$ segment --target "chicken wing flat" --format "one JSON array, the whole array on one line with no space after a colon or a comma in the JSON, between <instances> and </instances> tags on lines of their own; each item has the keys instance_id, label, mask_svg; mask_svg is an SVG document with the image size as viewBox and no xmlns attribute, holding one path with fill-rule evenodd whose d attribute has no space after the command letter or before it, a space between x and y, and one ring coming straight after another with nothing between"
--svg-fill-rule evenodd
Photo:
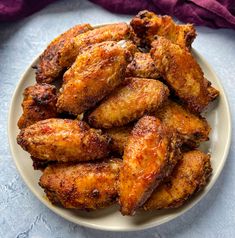
<instances>
[{"instance_id":1,"label":"chicken wing flat","mask_svg":"<svg viewBox=\"0 0 235 238\"><path fill-rule=\"evenodd\" d=\"M174 43L182 47L190 47L192 43L196 36L196 31L192 24L180 25L176 24L170 16L158 16L152 12L151 12L145 10L138 13L132 20L130 24L134 30L136 34L141 40L142 46L150 46L153 41L159 36L165 37Z\"/></svg>"},{"instance_id":2,"label":"chicken wing flat","mask_svg":"<svg viewBox=\"0 0 235 238\"><path fill-rule=\"evenodd\" d=\"M141 117L146 113L150 112L157 109L169 95L169 90L164 84L159 81L151 79L137 78L127 78L125 84L118 88L91 113L88 119L90 124L94 127L99 128L111 128L115 126L121 126L125 125L130 122Z\"/></svg>"},{"instance_id":3,"label":"chicken wing flat","mask_svg":"<svg viewBox=\"0 0 235 238\"><path fill-rule=\"evenodd\" d=\"M144 205L143 208L146 210L162 209L171 208L176 208L182 205L195 193L205 186L212 172L210 161L210 156L203 153L197 150L183 154L183 158L179 161L174 170L171 176L153 192L151 196Z\"/></svg>"},{"instance_id":4,"label":"chicken wing flat","mask_svg":"<svg viewBox=\"0 0 235 238\"><path fill-rule=\"evenodd\" d=\"M123 164L120 171L120 197L119 201L121 209L121 213L124 215L133 215L138 207L142 206L144 202L148 199L153 191L164 178L169 175L169 174L179 158L179 152L176 138L168 132L159 119L151 116L144 116L138 121L133 130L124 149Z\"/></svg>"},{"instance_id":5,"label":"chicken wing flat","mask_svg":"<svg viewBox=\"0 0 235 238\"><path fill-rule=\"evenodd\" d=\"M116 127L109 129L105 130L105 131L111 139L111 141L110 145L111 151L116 152L122 155L124 150L124 148L128 140L128 138L133 128L133 125L130 125L121 127Z\"/></svg>"},{"instance_id":6,"label":"chicken wing flat","mask_svg":"<svg viewBox=\"0 0 235 238\"><path fill-rule=\"evenodd\" d=\"M50 161L59 161L63 162L70 161L85 161L99 159L107 156L109 151L108 146L110 140L107 136L103 135L100 130L93 129L88 126L85 122L74 120L64 119L60 119L49 119L38 122L26 128L22 129L20 133L17 138L18 144L25 150L38 159Z\"/></svg>"},{"instance_id":7,"label":"chicken wing flat","mask_svg":"<svg viewBox=\"0 0 235 238\"><path fill-rule=\"evenodd\" d=\"M133 32L131 28L125 23L113 23L115 24L111 24L100 27L90 31L88 31L74 38L71 45L67 45L59 52L60 54L59 63L60 65L64 65L67 67L71 66L72 64L75 60L78 54L79 54L86 48L94 44L99 43L106 41L114 41L127 40L132 38L133 34Z\"/></svg>"},{"instance_id":8,"label":"chicken wing flat","mask_svg":"<svg viewBox=\"0 0 235 238\"><path fill-rule=\"evenodd\" d=\"M193 147L197 147L199 144L201 142L209 140L209 134L211 129L209 125L206 120L203 117L193 114L179 104L170 100L168 100L165 104L154 113L154 115L162 121L167 127L171 129L175 132L182 138L183 142Z\"/></svg>"},{"instance_id":9,"label":"chicken wing flat","mask_svg":"<svg viewBox=\"0 0 235 238\"><path fill-rule=\"evenodd\" d=\"M73 38L79 35L92 29L92 27L88 24L84 24L80 25L77 25L73 27L56 38L51 42L41 56L40 55L39 61L36 67L36 79L38 83L50 83L56 79L67 66L68 65L59 64L59 61L61 56L61 52L66 48L72 47Z\"/></svg>"},{"instance_id":10,"label":"chicken wing flat","mask_svg":"<svg viewBox=\"0 0 235 238\"><path fill-rule=\"evenodd\" d=\"M151 57L149 53L136 52L133 59L130 64L128 64L126 72L126 77L131 77L148 78L155 79L160 77L160 74L157 69L152 58Z\"/></svg>"},{"instance_id":11,"label":"chicken wing flat","mask_svg":"<svg viewBox=\"0 0 235 238\"><path fill-rule=\"evenodd\" d=\"M180 47L177 45L172 43L168 40L162 37L159 37L158 40L154 41L152 45L151 55L155 63L157 68L160 72L166 82L173 91L182 101L190 110L196 113L200 113L209 103L212 99L211 93L211 89L208 91L210 84L204 77L203 73L199 65L188 50Z\"/></svg>"},{"instance_id":12,"label":"chicken wing flat","mask_svg":"<svg viewBox=\"0 0 235 238\"><path fill-rule=\"evenodd\" d=\"M100 162L95 162L76 164L72 165L66 164L59 164L48 166L41 177L39 184L43 188L49 199L53 204L62 204L63 207L68 208L95 210L109 206L116 202L118 194L118 180L119 172L122 161L118 159L110 159Z\"/></svg>"},{"instance_id":13,"label":"chicken wing flat","mask_svg":"<svg viewBox=\"0 0 235 238\"><path fill-rule=\"evenodd\" d=\"M34 86L30 86L25 89L24 92L24 98L22 103L23 113L18 121L18 127L21 129L31 125L38 121L50 118L56 117L57 115L56 103L57 99L56 93L56 89L54 86L46 84L35 84Z\"/></svg>"},{"instance_id":14,"label":"chicken wing flat","mask_svg":"<svg viewBox=\"0 0 235 238\"><path fill-rule=\"evenodd\" d=\"M62 89L57 102L58 111L62 112L65 111L75 115L79 114L92 107L109 93L122 82L125 76L125 72L128 61L129 53L118 44L112 41L108 41L93 45L78 56L75 62L69 70L64 75Z\"/></svg>"}]
</instances>

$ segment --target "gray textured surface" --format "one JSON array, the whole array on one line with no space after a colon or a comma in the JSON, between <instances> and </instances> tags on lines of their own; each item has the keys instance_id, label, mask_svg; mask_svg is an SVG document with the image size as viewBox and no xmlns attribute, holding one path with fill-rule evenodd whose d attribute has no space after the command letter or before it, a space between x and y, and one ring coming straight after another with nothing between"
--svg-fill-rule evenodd
<instances>
[{"instance_id":1,"label":"gray textured surface","mask_svg":"<svg viewBox=\"0 0 235 238\"><path fill-rule=\"evenodd\" d=\"M81 227L66 221L53 213L37 200L22 181L13 163L8 146L7 133L7 115L10 102L13 91L21 75L37 54L41 52L50 40L68 28L78 23L88 22L94 24L127 20L130 17L119 15L114 15L84 0L65 1L65 0L56 2L45 9L23 20L16 23L0 25L0 151L0 238L16 237L20 238L31 237L37 238L58 237L64 238L83 237L134 237L138 238L145 237L151 238L166 237L205 237L209 238L220 237L235 237L235 159L235 147L234 143L235 136L233 132L232 145L228 159L222 174L213 188L207 196L195 207L182 216L168 223L155 228L141 232L123 233L116 233L97 231ZM206 28L198 28L198 36L194 46L206 59L212 66L220 78L228 96L233 117L233 124L235 124L235 88L234 84L235 76L235 31L227 30L214 30Z\"/></svg>"}]
</instances>

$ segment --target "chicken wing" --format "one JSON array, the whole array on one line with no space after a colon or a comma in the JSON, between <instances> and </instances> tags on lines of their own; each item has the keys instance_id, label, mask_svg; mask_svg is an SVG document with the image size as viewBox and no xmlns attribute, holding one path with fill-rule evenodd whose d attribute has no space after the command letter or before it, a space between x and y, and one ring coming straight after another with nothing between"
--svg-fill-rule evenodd
<instances>
[{"instance_id":1,"label":"chicken wing","mask_svg":"<svg viewBox=\"0 0 235 238\"><path fill-rule=\"evenodd\" d=\"M77 56L81 52L86 48L94 44L99 43L106 41L114 41L127 40L132 38L134 33L132 31L130 27L125 23L113 23L115 24L111 24L100 27L90 31L88 31L74 38L71 44L65 47L59 52L60 56L59 61L58 61L60 65L63 65L67 67L71 66L72 64L75 60Z\"/></svg>"},{"instance_id":2,"label":"chicken wing","mask_svg":"<svg viewBox=\"0 0 235 238\"><path fill-rule=\"evenodd\" d=\"M145 10L138 13L132 20L130 24L134 30L134 31L141 41L141 45L149 47L154 40L159 36L162 36L168 39L174 43L182 47L190 47L192 43L196 36L196 31L192 24L180 25L176 24L170 16L158 16L152 12L151 12Z\"/></svg>"},{"instance_id":3,"label":"chicken wing","mask_svg":"<svg viewBox=\"0 0 235 238\"><path fill-rule=\"evenodd\" d=\"M134 120L139 118L145 114L157 109L163 102L168 96L169 92L168 88L163 84L159 81L151 79L137 78L127 78L125 84L118 88L105 100L92 112L88 118L89 123L93 126L97 128L110 128L116 126L122 126Z\"/></svg>"},{"instance_id":4,"label":"chicken wing","mask_svg":"<svg viewBox=\"0 0 235 238\"><path fill-rule=\"evenodd\" d=\"M23 113L20 118L18 122L18 127L21 129L31 125L38 121L50 118L56 117L57 115L56 103L57 99L56 93L56 89L54 86L46 84L35 84L34 86L30 86L25 89L24 92L24 98L22 103Z\"/></svg>"},{"instance_id":5,"label":"chicken wing","mask_svg":"<svg viewBox=\"0 0 235 238\"><path fill-rule=\"evenodd\" d=\"M118 194L118 179L120 167L122 162L118 159L110 159L99 162L95 162L76 164L72 165L66 164L59 164L48 166L41 177L39 184L44 190L51 202L55 204L62 204L63 207L68 208L95 210L99 208L103 208L111 205L116 202Z\"/></svg>"},{"instance_id":6,"label":"chicken wing","mask_svg":"<svg viewBox=\"0 0 235 238\"><path fill-rule=\"evenodd\" d=\"M73 27L56 38L51 42L41 56L40 55L39 61L36 67L36 79L38 83L50 83L55 80L68 65L59 64L61 53L66 48L72 47L73 38L79 35L92 29L92 27L88 24L83 24L81 25L77 25Z\"/></svg>"},{"instance_id":7,"label":"chicken wing","mask_svg":"<svg viewBox=\"0 0 235 238\"><path fill-rule=\"evenodd\" d=\"M144 205L143 208L146 210L163 209L170 208L174 208L178 207L182 205L195 193L205 186L212 172L210 161L210 156L205 154L202 152L195 150L183 154L183 158L179 161L174 170L171 176L153 192L151 196Z\"/></svg>"},{"instance_id":8,"label":"chicken wing","mask_svg":"<svg viewBox=\"0 0 235 238\"><path fill-rule=\"evenodd\" d=\"M164 178L169 175L169 174L179 158L178 143L176 137L170 134L158 118L149 116L145 116L138 121L133 130L124 149L123 164L120 171L120 197L119 201L121 209L121 213L124 215L133 215L138 207L142 206L144 202L148 199L153 191Z\"/></svg>"},{"instance_id":9,"label":"chicken wing","mask_svg":"<svg viewBox=\"0 0 235 238\"><path fill-rule=\"evenodd\" d=\"M133 59L130 64L128 64L126 72L126 77L131 77L150 78L155 79L160 77L160 74L157 69L152 58L151 57L149 53L136 52Z\"/></svg>"},{"instance_id":10,"label":"chicken wing","mask_svg":"<svg viewBox=\"0 0 235 238\"><path fill-rule=\"evenodd\" d=\"M93 129L88 126L85 122L74 120L64 119L60 119L49 119L38 122L28 127L23 129L18 136L17 139L18 144L25 150L38 159L50 161L60 161L64 162L69 161L85 161L99 159L107 156L109 152L109 148L108 147L110 138L102 134L100 130Z\"/></svg>"},{"instance_id":11,"label":"chicken wing","mask_svg":"<svg viewBox=\"0 0 235 238\"><path fill-rule=\"evenodd\" d=\"M155 63L157 68L160 72L166 82L173 91L192 112L199 113L207 106L212 99L211 94L208 90L210 86L207 80L205 80L203 73L199 65L188 50L180 47L177 45L172 43L168 40L162 37L159 37L158 40L154 41L152 45L151 55Z\"/></svg>"},{"instance_id":12,"label":"chicken wing","mask_svg":"<svg viewBox=\"0 0 235 238\"><path fill-rule=\"evenodd\" d=\"M109 129L105 130L104 132L108 134L108 135L111 139L110 145L111 151L116 152L122 155L124 150L124 148L128 140L128 138L133 128L133 125L129 125L127 126L120 127L116 127Z\"/></svg>"},{"instance_id":13,"label":"chicken wing","mask_svg":"<svg viewBox=\"0 0 235 238\"><path fill-rule=\"evenodd\" d=\"M196 147L200 144L198 143L205 141L209 139L210 127L205 118L196 115L191 113L186 109L179 104L170 100L168 100L165 104L154 113L154 115L162 121L167 127L171 129L179 135L183 140L183 142L191 146L192 147Z\"/></svg>"},{"instance_id":14,"label":"chicken wing","mask_svg":"<svg viewBox=\"0 0 235 238\"><path fill-rule=\"evenodd\" d=\"M125 76L125 72L128 61L129 53L118 44L115 42L105 42L93 45L78 56L75 62L69 70L64 75L62 89L57 102L57 107L60 112L65 111L75 115L79 114L92 107L109 93L122 82Z\"/></svg>"}]
</instances>

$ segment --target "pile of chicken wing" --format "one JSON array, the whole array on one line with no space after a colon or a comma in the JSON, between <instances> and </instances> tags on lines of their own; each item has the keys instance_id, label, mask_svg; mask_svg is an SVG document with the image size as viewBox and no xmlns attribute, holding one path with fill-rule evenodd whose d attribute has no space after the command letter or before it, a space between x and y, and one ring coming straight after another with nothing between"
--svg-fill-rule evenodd
<instances>
[{"instance_id":1,"label":"pile of chicken wing","mask_svg":"<svg viewBox=\"0 0 235 238\"><path fill-rule=\"evenodd\" d=\"M22 105L23 112L18 122L20 132L17 138L18 144L31 155L34 169L40 169L43 173L38 184L44 189L49 200L54 204L59 204L66 208L94 210L106 207L116 203L120 204L120 210L123 215L134 215L137 210L150 210L180 207L194 194L205 186L212 172L210 156L197 149L201 142L209 140L210 127L207 121L200 115L210 103L220 94L204 76L201 68L191 53L191 44L197 35L192 24L178 25L168 16L158 16L151 12L141 11L128 23L117 23L94 28L88 24L75 26L53 40L42 54L36 66L36 84L25 89Z\"/></svg>"}]
</instances>

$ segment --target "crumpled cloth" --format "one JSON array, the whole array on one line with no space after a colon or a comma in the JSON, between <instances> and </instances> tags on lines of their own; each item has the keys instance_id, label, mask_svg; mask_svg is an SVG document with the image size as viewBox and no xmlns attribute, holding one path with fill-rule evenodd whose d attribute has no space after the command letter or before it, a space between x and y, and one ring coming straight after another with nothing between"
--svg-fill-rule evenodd
<instances>
[{"instance_id":1,"label":"crumpled cloth","mask_svg":"<svg viewBox=\"0 0 235 238\"><path fill-rule=\"evenodd\" d=\"M56 0L0 0L0 22L10 21L14 21L20 19L29 15L37 11L38 11L47 5Z\"/></svg>"},{"instance_id":2,"label":"crumpled cloth","mask_svg":"<svg viewBox=\"0 0 235 238\"><path fill-rule=\"evenodd\" d=\"M235 29L235 0L90 0L93 2L100 5L106 9L115 13L134 14L141 10L147 9L155 12L158 14L165 15L163 14L174 16L183 22L187 22L210 27L215 28L230 28Z\"/></svg>"},{"instance_id":3,"label":"crumpled cloth","mask_svg":"<svg viewBox=\"0 0 235 238\"><path fill-rule=\"evenodd\" d=\"M162 15L164 14L174 16L183 22L188 22L193 23L196 25L202 25L214 28L228 28L235 29L235 0L89 0L99 5L112 12L126 14L135 14L139 11L145 9L150 10ZM55 0L0 0L0 21L13 21L29 15L39 10Z\"/></svg>"}]
</instances>

